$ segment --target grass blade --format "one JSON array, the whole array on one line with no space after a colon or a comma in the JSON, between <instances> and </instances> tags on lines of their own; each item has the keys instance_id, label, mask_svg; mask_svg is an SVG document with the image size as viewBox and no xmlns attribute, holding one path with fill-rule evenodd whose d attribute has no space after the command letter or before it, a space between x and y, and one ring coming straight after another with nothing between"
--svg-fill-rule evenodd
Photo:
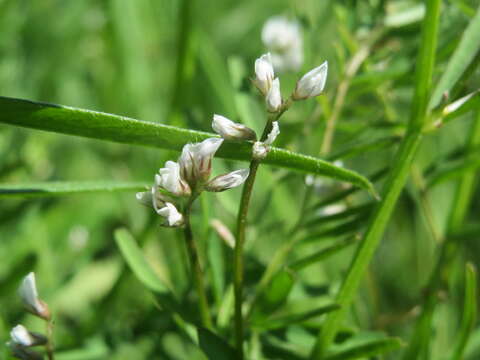
<instances>
[{"instance_id":1,"label":"grass blade","mask_svg":"<svg viewBox=\"0 0 480 360\"><path fill-rule=\"evenodd\" d=\"M66 134L129 144L140 145L180 151L185 143L192 142L197 142L216 135L210 133L185 129L98 112L4 97L0 97L0 122L13 125ZM352 171L343 168L337 167L326 161L309 156L294 153L287 150L272 147L267 157L263 163L333 178L342 181L351 183L374 192L373 185L364 177ZM216 155L228 159L250 161L252 142L226 142Z\"/></svg>"},{"instance_id":2,"label":"grass blade","mask_svg":"<svg viewBox=\"0 0 480 360\"><path fill-rule=\"evenodd\" d=\"M401 340L397 338L387 338L385 339L375 340L359 345L355 346L339 352L329 355L324 358L326 360L350 360L370 357L382 354L400 348L402 344Z\"/></svg>"},{"instance_id":3,"label":"grass blade","mask_svg":"<svg viewBox=\"0 0 480 360\"><path fill-rule=\"evenodd\" d=\"M434 91L429 104L429 108L435 108L440 102L444 93L451 90L472 61L480 49L480 6L464 33L459 44L449 62L446 70L443 74Z\"/></svg>"},{"instance_id":4,"label":"grass blade","mask_svg":"<svg viewBox=\"0 0 480 360\"><path fill-rule=\"evenodd\" d=\"M476 297L477 290L476 271L473 264L467 264L466 269L465 296L464 305L463 309L464 309L462 322L458 334L457 340L452 354L449 360L461 360L468 340L471 333L474 328L477 314L477 295Z\"/></svg>"},{"instance_id":5,"label":"grass blade","mask_svg":"<svg viewBox=\"0 0 480 360\"><path fill-rule=\"evenodd\" d=\"M5 197L46 197L78 194L87 193L112 192L127 192L140 191L146 188L146 183L136 182L124 182L102 181L70 181L66 182L54 182L34 183L12 184L0 184L0 198Z\"/></svg>"}]
</instances>

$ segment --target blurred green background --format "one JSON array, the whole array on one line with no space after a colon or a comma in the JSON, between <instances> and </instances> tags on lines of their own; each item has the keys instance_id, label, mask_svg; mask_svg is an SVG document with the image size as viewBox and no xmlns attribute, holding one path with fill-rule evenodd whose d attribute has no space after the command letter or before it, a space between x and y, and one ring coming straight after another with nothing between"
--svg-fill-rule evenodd
<instances>
[{"instance_id":1,"label":"blurred green background","mask_svg":"<svg viewBox=\"0 0 480 360\"><path fill-rule=\"evenodd\" d=\"M332 150L348 167L368 176L388 166L409 115L415 60L418 48L422 1L320 1L178 1L155 0L58 1L0 0L0 95L54 103L128 116L134 118L209 131L213 112L246 124L259 132L266 120L262 102L249 82L255 59L266 51L260 36L263 23L274 14L299 19L304 37L305 61L301 72L280 74L283 94L288 95L301 74L328 59L329 76L324 97L295 105L283 118L277 145L318 157L327 117L331 114L338 88L348 77L349 87L339 117ZM124 225L144 247L145 254L159 275L182 293L190 289L182 237L176 230L161 228L152 211L137 204L133 193L115 194L104 193L41 199L4 199L0 200L0 341L8 341L10 328L20 322L38 331L41 324L24 312L15 290L24 274L35 270L41 296L49 303L56 320L55 336L59 360L90 359L204 359L199 350L177 327L169 315L156 306L151 295L126 267L113 239L114 230ZM384 332L407 339L419 308L423 288L434 263L437 245L428 229L418 182L410 181L397 206L390 225L350 314L348 328ZM0 130L0 183L67 180L153 181L153 175L166 160L176 158L176 153L65 136L1 125ZM340 234L340 223L322 223L320 209L301 209L305 175L263 166L254 192L248 241L247 280L253 285L300 215L316 219L306 235L328 228L334 229L319 241L293 249L292 260L327 246L329 242L363 230L365 217ZM208 259L207 274L211 287L212 305L219 310L231 281L232 252L209 226L210 219L219 219L233 231L240 190L204 195L194 218L195 232ZM439 359L450 348L463 311L463 261L479 262L479 232L471 233L450 277L452 290L436 310L431 359ZM297 275L285 308L306 309L335 293L355 249L351 247ZM466 141L472 119L471 113L426 137L417 157L413 172L432 174L451 160ZM436 79L441 73L479 3L474 0L451 0L443 3ZM444 230L454 189L454 180L428 189L433 227ZM295 327L280 335L295 347L310 348L318 323L307 327ZM366 49L368 56L351 79L345 74L352 58L380 32L379 40ZM456 91L462 95L479 87L480 73L474 70ZM480 355L480 331L475 332L465 359L477 359ZM342 184L333 184L314 194L311 205L342 189ZM364 192L359 192L342 202L349 207L373 200ZM369 142L378 145L368 151L342 156L342 151ZM478 186L468 220L475 225L480 209ZM215 174L241 165L215 160ZM285 358L262 349L260 359ZM260 344L269 343L263 336L275 337L279 334L256 334ZM225 338L231 334L229 320L223 325ZM194 311L193 294L184 303ZM0 357L8 358L8 351L2 346ZM397 358L395 352L384 358Z\"/></svg>"}]
</instances>

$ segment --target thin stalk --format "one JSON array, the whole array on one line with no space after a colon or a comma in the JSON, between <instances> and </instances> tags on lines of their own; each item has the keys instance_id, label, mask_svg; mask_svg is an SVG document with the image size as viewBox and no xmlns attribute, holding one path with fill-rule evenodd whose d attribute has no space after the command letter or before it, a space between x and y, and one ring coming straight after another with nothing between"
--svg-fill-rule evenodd
<instances>
[{"instance_id":1,"label":"thin stalk","mask_svg":"<svg viewBox=\"0 0 480 360\"><path fill-rule=\"evenodd\" d=\"M53 321L50 317L50 319L46 321L46 332L47 342L45 346L47 356L48 360L54 360L54 356L53 335L53 330L54 326Z\"/></svg>"},{"instance_id":2,"label":"thin stalk","mask_svg":"<svg viewBox=\"0 0 480 360\"><path fill-rule=\"evenodd\" d=\"M243 360L244 356L243 346L244 336L244 329L242 308L243 298L244 269L243 258L243 254L246 235L246 229L249 206L257 171L261 161L253 158L250 163L250 172L248 177L244 184L241 197L240 205L237 218L237 229L234 252L234 274L235 326L235 341L238 360ZM272 128L272 123L280 118L283 113L288 109L291 104L290 98L285 103L279 112L269 116L261 137L259 141L263 142L267 137Z\"/></svg>"},{"instance_id":3,"label":"thin stalk","mask_svg":"<svg viewBox=\"0 0 480 360\"><path fill-rule=\"evenodd\" d=\"M384 188L382 200L377 206L371 217L363 240L357 250L344 280L336 297L336 302L341 308L336 311L329 313L315 344L311 355L311 359L323 359L333 341L348 309L355 297L358 288L385 230L394 208L407 179L414 156L422 138L422 129L428 117L427 109L428 97L430 92L435 55L440 9L440 0L428 0L426 14L422 29L422 37L416 75L415 96L413 100L411 117L408 130L392 163L394 164L390 172Z\"/></svg>"},{"instance_id":4,"label":"thin stalk","mask_svg":"<svg viewBox=\"0 0 480 360\"><path fill-rule=\"evenodd\" d=\"M465 174L458 183L454 200L452 205L446 232L446 238L441 246L439 256L430 276L426 289L421 313L417 322L411 339L409 348L404 353L403 360L411 359L428 347L430 337L432 318L435 308L438 302L437 294L441 288L445 286L447 275L451 272L450 269L461 245L458 239L451 235L459 230L463 223L471 203L475 186L475 174L472 172ZM474 121L467 145L467 151L480 144L480 112L477 112Z\"/></svg>"},{"instance_id":5,"label":"thin stalk","mask_svg":"<svg viewBox=\"0 0 480 360\"><path fill-rule=\"evenodd\" d=\"M184 222L185 220L184 231L185 239L192 273L192 277L199 299L199 308L202 325L210 329L212 328L212 324L210 312L207 299L202 268L200 263L198 251L193 235L190 221L192 204L195 198L193 195L185 207L184 214Z\"/></svg>"}]
</instances>

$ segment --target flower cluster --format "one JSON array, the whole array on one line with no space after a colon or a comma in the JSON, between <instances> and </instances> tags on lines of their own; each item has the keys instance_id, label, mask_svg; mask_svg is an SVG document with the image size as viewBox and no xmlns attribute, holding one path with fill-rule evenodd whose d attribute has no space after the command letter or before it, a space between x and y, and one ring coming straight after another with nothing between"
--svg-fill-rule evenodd
<instances>
[{"instance_id":1,"label":"flower cluster","mask_svg":"<svg viewBox=\"0 0 480 360\"><path fill-rule=\"evenodd\" d=\"M280 71L298 71L303 63L303 42L299 23L296 21L291 21L282 16L274 16L268 20L263 27L261 36L264 44L271 53L274 66Z\"/></svg>"},{"instance_id":2,"label":"flower cluster","mask_svg":"<svg viewBox=\"0 0 480 360\"><path fill-rule=\"evenodd\" d=\"M218 176L210 180L212 168L212 159L224 140L220 138L209 138L199 143L185 145L177 162L167 161L164 168L161 168L154 178L154 185L149 191L137 193L137 200L152 206L157 213L165 219L164 226L177 227L184 225L184 218L178 209L182 199L196 198L202 191L219 192L241 185L249 175L249 169L242 169ZM241 134L246 137L255 136L254 132L249 129L238 124L233 126L231 121L215 114L213 124L214 128L216 127L218 132L226 138L232 139L232 133Z\"/></svg>"},{"instance_id":3,"label":"flower cluster","mask_svg":"<svg viewBox=\"0 0 480 360\"><path fill-rule=\"evenodd\" d=\"M41 354L30 349L32 347L42 345L47 345L48 341L47 337L41 334L27 330L27 328L22 325L17 325L10 331L11 340L8 345L12 352L13 356L20 359L29 360L44 359ZM19 290L19 295L27 311L40 318L48 322L51 320L51 315L47 304L39 298L35 280L35 274L31 271L23 280Z\"/></svg>"}]
</instances>

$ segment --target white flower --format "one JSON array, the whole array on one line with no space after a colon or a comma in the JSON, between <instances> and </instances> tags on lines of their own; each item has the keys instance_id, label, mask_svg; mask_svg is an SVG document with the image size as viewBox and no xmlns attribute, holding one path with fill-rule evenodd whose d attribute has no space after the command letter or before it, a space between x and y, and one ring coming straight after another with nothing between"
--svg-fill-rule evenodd
<instances>
[{"instance_id":1,"label":"white flower","mask_svg":"<svg viewBox=\"0 0 480 360\"><path fill-rule=\"evenodd\" d=\"M266 100L267 110L270 112L276 112L280 110L282 103L282 101L280 89L280 83L278 78L275 78L272 83L272 85L268 93L267 92Z\"/></svg>"},{"instance_id":2,"label":"white flower","mask_svg":"<svg viewBox=\"0 0 480 360\"><path fill-rule=\"evenodd\" d=\"M256 135L254 131L246 126L232 121L227 118L217 114L214 114L212 124L212 129L216 132L223 137L221 138L232 140L256 140Z\"/></svg>"},{"instance_id":3,"label":"white flower","mask_svg":"<svg viewBox=\"0 0 480 360\"><path fill-rule=\"evenodd\" d=\"M295 90L292 96L294 100L301 100L317 96L323 91L326 82L328 69L328 64L326 60L324 63L310 71L306 74L297 82Z\"/></svg>"},{"instance_id":4,"label":"white flower","mask_svg":"<svg viewBox=\"0 0 480 360\"><path fill-rule=\"evenodd\" d=\"M158 214L165 218L166 218L168 226L172 227L176 227L182 225L183 223L183 218L182 214L178 212L177 208L171 203L170 202L166 202L164 207L160 208L161 209L156 210Z\"/></svg>"},{"instance_id":5,"label":"white flower","mask_svg":"<svg viewBox=\"0 0 480 360\"><path fill-rule=\"evenodd\" d=\"M268 135L267 138L264 143L268 145L271 145L280 133L279 126L277 121L274 121L272 124L272 129Z\"/></svg>"},{"instance_id":6,"label":"white flower","mask_svg":"<svg viewBox=\"0 0 480 360\"><path fill-rule=\"evenodd\" d=\"M242 184L248 177L249 173L249 169L242 169L238 170L222 175L220 175L211 180L207 185L206 188L207 191L218 192L224 191L228 189L236 187Z\"/></svg>"},{"instance_id":7,"label":"white flower","mask_svg":"<svg viewBox=\"0 0 480 360\"><path fill-rule=\"evenodd\" d=\"M211 162L214 155L224 140L220 138L208 138L200 143L192 144L188 144L183 147L182 153L179 159L180 171L181 177L189 184L191 188L194 188L197 182L204 182L208 180L211 172Z\"/></svg>"},{"instance_id":8,"label":"white flower","mask_svg":"<svg viewBox=\"0 0 480 360\"><path fill-rule=\"evenodd\" d=\"M48 340L42 335L38 334L29 332L23 325L17 325L11 330L10 334L11 338L14 343L24 347L28 347L38 345L45 344Z\"/></svg>"},{"instance_id":9,"label":"white flower","mask_svg":"<svg viewBox=\"0 0 480 360\"><path fill-rule=\"evenodd\" d=\"M158 174L155 177L155 185L163 188L169 192L177 196L188 196L191 192L190 188L186 182L181 179L180 174L180 167L178 163L172 161L168 161L165 163L165 167L160 169Z\"/></svg>"},{"instance_id":10,"label":"white flower","mask_svg":"<svg viewBox=\"0 0 480 360\"><path fill-rule=\"evenodd\" d=\"M256 79L253 81L261 93L266 96L271 88L274 77L274 71L273 67L270 53L268 53L263 55L255 61L255 69Z\"/></svg>"},{"instance_id":11,"label":"white flower","mask_svg":"<svg viewBox=\"0 0 480 360\"><path fill-rule=\"evenodd\" d=\"M275 68L280 71L291 70L295 71L299 69L303 62L303 43L300 26L297 21L291 21L282 16L275 16L267 20L262 30L262 41L272 54L272 62Z\"/></svg>"},{"instance_id":12,"label":"white flower","mask_svg":"<svg viewBox=\"0 0 480 360\"><path fill-rule=\"evenodd\" d=\"M21 285L19 289L19 294L27 310L36 315L43 318L48 320L50 317L50 313L47 305L43 301L39 299L35 279L35 274L31 271L23 280Z\"/></svg>"},{"instance_id":13,"label":"white flower","mask_svg":"<svg viewBox=\"0 0 480 360\"><path fill-rule=\"evenodd\" d=\"M258 141L256 142L255 142L252 148L252 157L256 160L262 160L267 156L269 149L268 145L265 144L265 143Z\"/></svg>"}]
</instances>

